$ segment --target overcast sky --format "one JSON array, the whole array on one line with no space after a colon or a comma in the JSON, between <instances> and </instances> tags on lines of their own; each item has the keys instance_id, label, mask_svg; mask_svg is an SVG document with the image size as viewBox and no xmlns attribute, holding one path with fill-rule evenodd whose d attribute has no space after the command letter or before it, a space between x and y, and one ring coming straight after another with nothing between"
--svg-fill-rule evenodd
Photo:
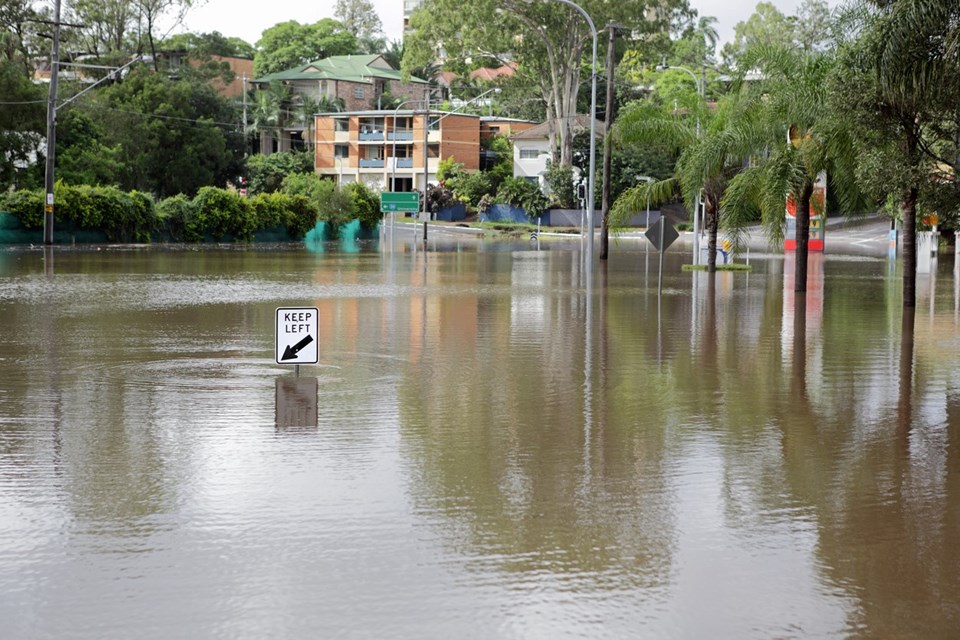
<instances>
[{"instance_id":1,"label":"overcast sky","mask_svg":"<svg viewBox=\"0 0 960 640\"><path fill-rule=\"evenodd\" d=\"M271 0L267 3L260 0L206 0L205 4L190 11L185 23L187 30L198 32L218 31L227 36L237 36L253 44L259 39L262 30L279 22L294 20L303 23L311 23L325 17L332 17L334 0L327 0L322 2L302 0ZM718 18L718 29L721 45L732 38L734 26L737 22L748 19L757 3L751 0L691 0L691 4L702 15L711 15ZM385 35L392 40L398 40L402 37L403 0L372 0L384 26ZM793 14L802 0L771 0L785 14ZM841 0L827 0L832 7L838 5Z\"/></svg>"}]
</instances>

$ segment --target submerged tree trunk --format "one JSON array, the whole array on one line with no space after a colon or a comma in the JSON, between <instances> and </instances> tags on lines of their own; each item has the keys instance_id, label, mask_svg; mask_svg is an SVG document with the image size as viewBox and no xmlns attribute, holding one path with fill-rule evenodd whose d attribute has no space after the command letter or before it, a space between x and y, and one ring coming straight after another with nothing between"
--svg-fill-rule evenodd
<instances>
[{"instance_id":1,"label":"submerged tree trunk","mask_svg":"<svg viewBox=\"0 0 960 640\"><path fill-rule=\"evenodd\" d=\"M705 194L704 201L706 212L706 221L708 236L708 252L707 271L710 273L716 273L716 258L718 231L719 224L718 215L718 206L719 198L709 194Z\"/></svg>"},{"instance_id":2,"label":"submerged tree trunk","mask_svg":"<svg viewBox=\"0 0 960 640\"><path fill-rule=\"evenodd\" d=\"M796 200L796 228L795 293L805 293L807 289L808 260L809 248L810 204L813 191L813 181L805 180Z\"/></svg>"},{"instance_id":3,"label":"submerged tree trunk","mask_svg":"<svg viewBox=\"0 0 960 640\"><path fill-rule=\"evenodd\" d=\"M918 196L918 188L912 187L905 192L902 204L903 226L903 264L904 268L903 283L903 307L910 309L916 307L916 280L917 258L916 215L916 207Z\"/></svg>"}]
</instances>

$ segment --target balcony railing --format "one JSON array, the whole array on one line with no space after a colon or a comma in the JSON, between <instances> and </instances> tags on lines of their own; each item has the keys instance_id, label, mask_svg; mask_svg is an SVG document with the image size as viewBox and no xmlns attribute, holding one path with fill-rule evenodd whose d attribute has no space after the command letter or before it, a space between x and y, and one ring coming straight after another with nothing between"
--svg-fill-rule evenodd
<instances>
[{"instance_id":1,"label":"balcony railing","mask_svg":"<svg viewBox=\"0 0 960 640\"><path fill-rule=\"evenodd\" d=\"M387 140L408 141L413 141L413 129L398 129L395 131L390 131L387 135Z\"/></svg>"},{"instance_id":2,"label":"balcony railing","mask_svg":"<svg viewBox=\"0 0 960 640\"><path fill-rule=\"evenodd\" d=\"M359 168L385 168L385 161L382 159L359 159Z\"/></svg>"},{"instance_id":3,"label":"balcony railing","mask_svg":"<svg viewBox=\"0 0 960 640\"><path fill-rule=\"evenodd\" d=\"M413 158L396 158L395 163L396 161L396 168L413 168Z\"/></svg>"},{"instance_id":4,"label":"balcony railing","mask_svg":"<svg viewBox=\"0 0 960 640\"><path fill-rule=\"evenodd\" d=\"M384 130L368 129L361 128L359 135L359 141L384 141Z\"/></svg>"}]
</instances>

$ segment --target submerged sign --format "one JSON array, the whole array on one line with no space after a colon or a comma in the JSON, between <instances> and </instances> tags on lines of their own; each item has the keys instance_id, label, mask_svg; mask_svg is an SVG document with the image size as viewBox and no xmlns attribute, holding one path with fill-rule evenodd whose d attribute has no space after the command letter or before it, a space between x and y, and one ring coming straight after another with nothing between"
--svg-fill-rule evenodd
<instances>
[{"instance_id":1,"label":"submerged sign","mask_svg":"<svg viewBox=\"0 0 960 640\"><path fill-rule=\"evenodd\" d=\"M275 351L277 364L317 364L319 360L318 353L318 308L276 308L276 344Z\"/></svg>"}]
</instances>

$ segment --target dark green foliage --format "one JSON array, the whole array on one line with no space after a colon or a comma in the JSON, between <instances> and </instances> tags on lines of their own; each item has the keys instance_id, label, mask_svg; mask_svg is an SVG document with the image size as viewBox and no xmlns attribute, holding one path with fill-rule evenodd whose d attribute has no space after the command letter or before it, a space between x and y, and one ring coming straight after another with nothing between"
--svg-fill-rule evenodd
<instances>
[{"instance_id":1,"label":"dark green foliage","mask_svg":"<svg viewBox=\"0 0 960 640\"><path fill-rule=\"evenodd\" d=\"M348 185L346 189L353 201L354 209L356 216L359 220L362 228L368 230L374 230L380 222L382 217L380 209L380 199L379 194L361 183L354 182Z\"/></svg>"},{"instance_id":2,"label":"dark green foliage","mask_svg":"<svg viewBox=\"0 0 960 640\"><path fill-rule=\"evenodd\" d=\"M249 201L253 212L255 229L263 229L280 226L284 227L292 239L301 239L316 225L318 213L317 206L304 195L292 195L278 192L270 194L260 194Z\"/></svg>"},{"instance_id":3,"label":"dark green foliage","mask_svg":"<svg viewBox=\"0 0 960 640\"><path fill-rule=\"evenodd\" d=\"M458 173L444 182L450 188L457 198L472 206L476 205L484 195L495 193L495 189L489 173L480 171L470 172L463 172Z\"/></svg>"},{"instance_id":4,"label":"dark green foliage","mask_svg":"<svg viewBox=\"0 0 960 640\"><path fill-rule=\"evenodd\" d=\"M29 104L5 104L0 107L0 192L11 186L20 186L24 184L25 176L21 167L30 160L31 152L36 150L45 131L45 106L41 103L46 98L44 89L33 84L25 74L23 66L14 62L0 59L0 100L7 102L21 102Z\"/></svg>"},{"instance_id":5,"label":"dark green foliage","mask_svg":"<svg viewBox=\"0 0 960 640\"><path fill-rule=\"evenodd\" d=\"M0 210L10 213L16 217L25 228L34 229L42 228L44 223L44 196L41 191L31 190L22 190L0 194Z\"/></svg>"},{"instance_id":6,"label":"dark green foliage","mask_svg":"<svg viewBox=\"0 0 960 640\"><path fill-rule=\"evenodd\" d=\"M286 177L292 174L313 174L314 165L314 159L311 153L305 152L292 151L262 155L253 155L247 159L247 170L246 174L249 180L250 189L253 194L266 193L271 193L280 189Z\"/></svg>"},{"instance_id":7,"label":"dark green foliage","mask_svg":"<svg viewBox=\"0 0 960 640\"><path fill-rule=\"evenodd\" d=\"M123 169L120 158L121 152L119 145L109 148L102 142L105 138L102 123L95 120L92 114L78 109L70 109L58 115L57 135L56 178L68 184L111 184L116 182Z\"/></svg>"},{"instance_id":8,"label":"dark green foliage","mask_svg":"<svg viewBox=\"0 0 960 640\"><path fill-rule=\"evenodd\" d=\"M157 232L175 242L181 242L185 240L185 236L187 221L192 218L193 206L191 199L181 193L159 202L156 207L157 225Z\"/></svg>"},{"instance_id":9,"label":"dark green foliage","mask_svg":"<svg viewBox=\"0 0 960 640\"><path fill-rule=\"evenodd\" d=\"M236 124L240 118L235 104L219 96L209 84L199 79L185 77L177 81L140 67L134 70L121 82L103 89L88 101L82 102L79 107L90 110L90 117L102 123L100 143L104 148L118 148L115 158L120 168L114 182L123 189L136 189L164 196L180 193L192 195L202 186L225 184L240 172L243 152L243 136Z\"/></svg>"},{"instance_id":10,"label":"dark green foliage","mask_svg":"<svg viewBox=\"0 0 960 640\"><path fill-rule=\"evenodd\" d=\"M538 185L522 178L510 177L502 183L497 193L497 202L523 208L529 217L534 218L542 215L549 205L548 199L543 194Z\"/></svg>"},{"instance_id":11,"label":"dark green foliage","mask_svg":"<svg viewBox=\"0 0 960 640\"><path fill-rule=\"evenodd\" d=\"M343 24L330 18L325 18L313 24L301 24L293 20L276 24L264 30L260 40L256 43L258 50L254 58L255 72L257 76L261 76L287 70L311 61L332 56L358 53L358 45L356 37L344 28Z\"/></svg>"},{"instance_id":12,"label":"dark green foliage","mask_svg":"<svg viewBox=\"0 0 960 640\"><path fill-rule=\"evenodd\" d=\"M430 184L427 189L427 208L429 212L436 213L445 208L451 206L457 202L453 191L443 184L434 185Z\"/></svg>"},{"instance_id":13,"label":"dark green foliage","mask_svg":"<svg viewBox=\"0 0 960 640\"><path fill-rule=\"evenodd\" d=\"M576 188L574 182L573 168L571 166L548 162L546 171L544 175L552 205L565 209L573 209L576 203Z\"/></svg>"},{"instance_id":14,"label":"dark green foliage","mask_svg":"<svg viewBox=\"0 0 960 640\"><path fill-rule=\"evenodd\" d=\"M202 187L193 200L191 215L186 221L185 230L185 239L189 241L202 241L205 236L210 236L217 240L221 240L228 236L238 240L251 240L256 227L250 204L236 193L213 187Z\"/></svg>"}]
</instances>

